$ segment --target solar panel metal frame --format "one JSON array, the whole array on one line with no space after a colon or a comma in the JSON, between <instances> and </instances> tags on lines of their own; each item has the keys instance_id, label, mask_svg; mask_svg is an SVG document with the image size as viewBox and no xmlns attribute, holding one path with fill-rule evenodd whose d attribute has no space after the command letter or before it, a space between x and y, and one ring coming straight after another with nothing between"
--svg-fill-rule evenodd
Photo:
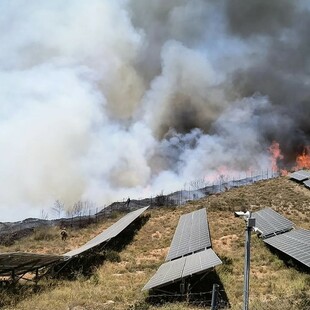
<instances>
[{"instance_id":1,"label":"solar panel metal frame","mask_svg":"<svg viewBox=\"0 0 310 310\"><path fill-rule=\"evenodd\" d=\"M169 251L165 260L169 261L211 247L211 242L209 228L207 220L207 216L205 208L186 214L182 215L179 220L179 222L172 240Z\"/></svg>"},{"instance_id":2,"label":"solar panel metal frame","mask_svg":"<svg viewBox=\"0 0 310 310\"><path fill-rule=\"evenodd\" d=\"M222 262L212 249L205 249L205 250L183 257L170 261L166 262L160 266L156 273L153 276L147 283L142 290L147 290L162 287L193 275L202 273L208 270L213 268L218 265L222 264Z\"/></svg>"},{"instance_id":3,"label":"solar panel metal frame","mask_svg":"<svg viewBox=\"0 0 310 310\"><path fill-rule=\"evenodd\" d=\"M57 255L41 254L31 253L14 252L10 253L0 253L0 276L11 276L13 271L15 275L18 275L48 266L49 265L60 262L66 259L61 255Z\"/></svg>"},{"instance_id":4,"label":"solar panel metal frame","mask_svg":"<svg viewBox=\"0 0 310 310\"><path fill-rule=\"evenodd\" d=\"M98 246L108 241L116 236L126 228L135 220L145 211L148 209L148 205L147 207L141 208L137 210L130 212L104 231L92 239L90 240L85 244L78 248L68 252L63 255L67 257L68 258L69 258L82 254L82 253Z\"/></svg>"},{"instance_id":5,"label":"solar panel metal frame","mask_svg":"<svg viewBox=\"0 0 310 310\"><path fill-rule=\"evenodd\" d=\"M265 239L264 240L265 243L282 252L303 264L310 268L310 231L302 229L294 229L292 231Z\"/></svg>"},{"instance_id":6,"label":"solar panel metal frame","mask_svg":"<svg viewBox=\"0 0 310 310\"><path fill-rule=\"evenodd\" d=\"M284 217L275 211L270 208L266 208L259 211L252 213L252 217L256 218L256 222L255 226L262 232L261 235L262 238L266 238L270 236L274 235L288 231L292 229L294 225L294 223Z\"/></svg>"}]
</instances>

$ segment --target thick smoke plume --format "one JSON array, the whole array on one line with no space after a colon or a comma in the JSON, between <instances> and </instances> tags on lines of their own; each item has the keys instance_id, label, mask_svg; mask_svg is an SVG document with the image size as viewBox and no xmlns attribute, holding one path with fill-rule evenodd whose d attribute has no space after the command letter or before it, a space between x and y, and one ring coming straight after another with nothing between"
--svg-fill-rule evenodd
<instances>
[{"instance_id":1,"label":"thick smoke plume","mask_svg":"<svg viewBox=\"0 0 310 310\"><path fill-rule=\"evenodd\" d=\"M272 163L268 149L274 140L279 143L284 157L281 165L289 167L304 147L310 144L310 35L310 7L307 1L270 0L168 0L70 0L66 1L2 0L0 6L0 35L1 39L0 60L0 193L1 221L21 219L30 216L38 216L41 209L50 207L56 199L63 201L68 209L77 200L90 200L102 205L124 197L140 197L181 188L187 182L217 173L222 166L231 173L271 167Z\"/></svg>"}]
</instances>

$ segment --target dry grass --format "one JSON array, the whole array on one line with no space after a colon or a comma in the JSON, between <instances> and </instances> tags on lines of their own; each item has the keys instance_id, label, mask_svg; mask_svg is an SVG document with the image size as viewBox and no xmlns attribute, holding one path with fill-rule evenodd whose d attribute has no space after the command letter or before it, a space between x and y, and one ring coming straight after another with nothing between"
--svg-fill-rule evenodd
<instances>
[{"instance_id":1,"label":"dry grass","mask_svg":"<svg viewBox=\"0 0 310 310\"><path fill-rule=\"evenodd\" d=\"M207 208L213 247L216 252L226 263L216 269L233 309L238 309L242 300L243 281L244 225L243 221L233 217L233 210L246 209L257 210L268 206L273 208L294 222L300 227L310 229L309 217L310 213L310 200L309 191L285 178L279 178L228 191L220 195L215 195L205 199L190 203L182 208L171 208L153 209L148 212L151 216L144 226L136 233L134 239L120 254L121 262L106 262L97 269L90 278L80 277L75 281L43 280L40 284L40 291L35 293L28 289L12 295L3 292L2 300L5 305L4 309L19 309L28 310L42 309L49 310L56 309L63 310L118 309L176 309L197 309L197 307L187 305L183 303L166 304L156 307L145 303L146 292L140 292L142 288L164 260L173 236L176 226L181 215L203 207ZM309 292L310 278L309 274L286 265L284 261L270 251L261 240L253 235L251 270L251 301L273 301L286 296L296 296L302 292ZM63 253L77 247L96 235L118 219L113 219L76 231L69 231L69 240L61 243L59 232L55 227L46 232L47 237L38 233L29 238L21 240L11 247L1 247L0 251L26 251L48 253Z\"/></svg>"}]
</instances>

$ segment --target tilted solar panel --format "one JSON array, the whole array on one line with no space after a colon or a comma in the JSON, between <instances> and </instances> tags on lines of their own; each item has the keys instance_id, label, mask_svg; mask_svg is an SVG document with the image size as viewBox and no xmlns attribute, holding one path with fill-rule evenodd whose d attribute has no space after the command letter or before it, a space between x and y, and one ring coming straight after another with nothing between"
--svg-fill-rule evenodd
<instances>
[{"instance_id":1,"label":"tilted solar panel","mask_svg":"<svg viewBox=\"0 0 310 310\"><path fill-rule=\"evenodd\" d=\"M289 175L290 179L293 179L297 181L301 181L300 182L305 180L310 179L310 171L302 170L298 171L297 171Z\"/></svg>"},{"instance_id":2,"label":"tilted solar panel","mask_svg":"<svg viewBox=\"0 0 310 310\"><path fill-rule=\"evenodd\" d=\"M81 247L74 250L68 252L63 255L67 257L72 257L78 255L99 245L107 241L116 236L121 232L127 227L145 211L148 207L144 207L139 209L135 211L130 212L100 234L83 245Z\"/></svg>"},{"instance_id":3,"label":"tilted solar panel","mask_svg":"<svg viewBox=\"0 0 310 310\"><path fill-rule=\"evenodd\" d=\"M256 219L256 223L255 225L262 233L261 237L266 237L287 231L291 230L294 226L293 222L292 222L281 215L270 208L265 208L265 209L252 213L252 217Z\"/></svg>"},{"instance_id":4,"label":"tilted solar panel","mask_svg":"<svg viewBox=\"0 0 310 310\"><path fill-rule=\"evenodd\" d=\"M310 189L310 180L306 180L308 181L304 181L303 183L306 187Z\"/></svg>"},{"instance_id":5,"label":"tilted solar panel","mask_svg":"<svg viewBox=\"0 0 310 310\"><path fill-rule=\"evenodd\" d=\"M190 276L191 275L196 274L214 267L220 264L222 264L222 262L212 249L208 249L185 257L187 259L186 260L183 272L182 277Z\"/></svg>"},{"instance_id":6,"label":"tilted solar panel","mask_svg":"<svg viewBox=\"0 0 310 310\"><path fill-rule=\"evenodd\" d=\"M12 253L0 253L0 276L6 276L11 275L13 270L15 275L19 275L37 269L47 266L51 264L59 262L64 260L64 257L60 255L38 254L32 253L27 253L16 252Z\"/></svg>"},{"instance_id":7,"label":"tilted solar panel","mask_svg":"<svg viewBox=\"0 0 310 310\"><path fill-rule=\"evenodd\" d=\"M154 275L143 288L142 290L146 290L160 287L182 279L192 275L201 273L218 265L222 263L222 262L215 253L212 249L207 249L200 252L176 259L162 264Z\"/></svg>"},{"instance_id":8,"label":"tilted solar panel","mask_svg":"<svg viewBox=\"0 0 310 310\"><path fill-rule=\"evenodd\" d=\"M206 209L200 209L200 210L189 213L181 216L177 227L167 256L166 261L172 260L198 251L204 249L211 247L211 243L208 224L207 220Z\"/></svg>"},{"instance_id":9,"label":"tilted solar panel","mask_svg":"<svg viewBox=\"0 0 310 310\"><path fill-rule=\"evenodd\" d=\"M182 258L167 262L161 265L157 271L147 283L143 288L142 290L146 290L154 288L169 284L182 278L182 275L185 263L186 257L182 257Z\"/></svg>"},{"instance_id":10,"label":"tilted solar panel","mask_svg":"<svg viewBox=\"0 0 310 310\"><path fill-rule=\"evenodd\" d=\"M297 229L289 232L272 237L265 239L264 242L275 248L280 251L288 255L308 267L310 267L310 231L302 229Z\"/></svg>"}]
</instances>

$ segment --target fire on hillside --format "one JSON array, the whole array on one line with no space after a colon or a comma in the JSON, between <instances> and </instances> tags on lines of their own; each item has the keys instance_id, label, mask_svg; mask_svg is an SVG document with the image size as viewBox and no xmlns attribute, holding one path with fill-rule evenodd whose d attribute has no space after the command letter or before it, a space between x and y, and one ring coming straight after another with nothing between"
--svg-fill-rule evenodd
<instances>
[{"instance_id":1,"label":"fire on hillside","mask_svg":"<svg viewBox=\"0 0 310 310\"><path fill-rule=\"evenodd\" d=\"M274 171L278 171L283 175L287 175L288 173L288 169L281 169L279 166L281 165L281 161L283 161L284 157L281 151L280 145L277 141L273 141L272 145L269 147L269 151L271 155L272 168ZM295 171L303 169L310 169L310 146L304 146L303 149L302 153L297 155L296 160L294 166L289 169L290 170Z\"/></svg>"}]
</instances>

